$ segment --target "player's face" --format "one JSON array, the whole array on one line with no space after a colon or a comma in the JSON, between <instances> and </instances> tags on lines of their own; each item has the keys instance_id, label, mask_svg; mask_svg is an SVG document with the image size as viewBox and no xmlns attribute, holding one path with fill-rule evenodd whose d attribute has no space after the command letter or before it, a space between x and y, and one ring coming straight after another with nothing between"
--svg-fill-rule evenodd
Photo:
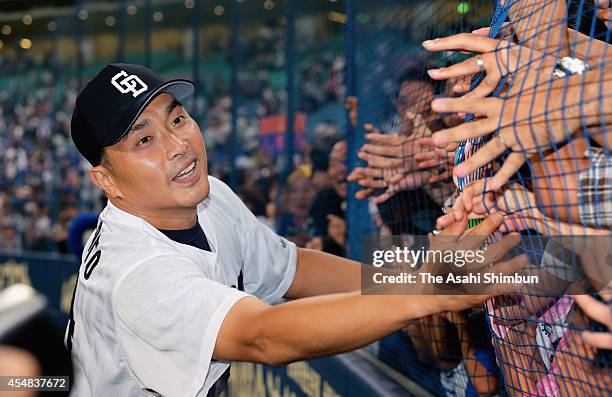
<instances>
[{"instance_id":1,"label":"player's face","mask_svg":"<svg viewBox=\"0 0 612 397\"><path fill-rule=\"evenodd\" d=\"M209 184L207 176L207 159L202 135L198 126L181 105L170 94L164 93L159 95L150 102L132 127L131 132L118 143L106 148L111 168L111 173L123 204L137 212L163 215L166 211L170 217L173 209L193 208L209 194Z\"/></svg>"}]
</instances>

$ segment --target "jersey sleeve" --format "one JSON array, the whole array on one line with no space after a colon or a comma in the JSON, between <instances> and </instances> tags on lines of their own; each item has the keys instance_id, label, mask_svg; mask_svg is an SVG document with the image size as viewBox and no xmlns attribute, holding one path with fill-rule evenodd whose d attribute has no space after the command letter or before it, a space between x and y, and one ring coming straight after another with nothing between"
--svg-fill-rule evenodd
<instances>
[{"instance_id":1,"label":"jersey sleeve","mask_svg":"<svg viewBox=\"0 0 612 397\"><path fill-rule=\"evenodd\" d=\"M280 236L267 226L260 222L236 195L237 206L240 210L239 214L241 227L240 239L243 264L244 287L246 291L269 303L277 303L281 301L293 282L296 272L297 248L295 244Z\"/></svg>"},{"instance_id":2,"label":"jersey sleeve","mask_svg":"<svg viewBox=\"0 0 612 397\"><path fill-rule=\"evenodd\" d=\"M173 256L161 256L145 261L119 280L113 292L113 299L117 336L129 367L144 389L151 389L162 395L173 396L196 395L204 386L209 387L223 371L212 371L208 378L213 351L222 322L233 305L240 299L250 295L208 279L197 265L184 258Z\"/></svg>"}]
</instances>

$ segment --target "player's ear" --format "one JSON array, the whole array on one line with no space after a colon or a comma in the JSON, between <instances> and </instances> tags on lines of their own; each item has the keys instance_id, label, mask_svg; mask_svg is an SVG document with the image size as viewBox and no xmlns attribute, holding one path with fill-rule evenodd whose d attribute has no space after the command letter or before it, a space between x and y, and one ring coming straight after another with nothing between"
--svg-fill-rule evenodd
<instances>
[{"instance_id":1,"label":"player's ear","mask_svg":"<svg viewBox=\"0 0 612 397\"><path fill-rule=\"evenodd\" d=\"M116 198L121 197L121 193L114 179L112 174L108 168L103 165L99 165L92 168L88 171L88 175L93 184L100 188L106 193L109 198Z\"/></svg>"}]
</instances>

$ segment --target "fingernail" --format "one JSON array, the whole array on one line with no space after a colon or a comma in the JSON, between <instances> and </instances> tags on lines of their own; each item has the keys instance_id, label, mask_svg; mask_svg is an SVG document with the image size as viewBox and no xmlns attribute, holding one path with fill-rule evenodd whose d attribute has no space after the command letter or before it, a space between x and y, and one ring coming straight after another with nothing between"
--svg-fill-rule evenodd
<instances>
[{"instance_id":1,"label":"fingernail","mask_svg":"<svg viewBox=\"0 0 612 397\"><path fill-rule=\"evenodd\" d=\"M428 73L430 77L438 77L440 74L440 70L438 69L431 69L426 72Z\"/></svg>"},{"instance_id":2,"label":"fingernail","mask_svg":"<svg viewBox=\"0 0 612 397\"><path fill-rule=\"evenodd\" d=\"M432 110L436 111L440 111L443 105L443 101L439 99L435 99L431 102L431 106Z\"/></svg>"},{"instance_id":3,"label":"fingernail","mask_svg":"<svg viewBox=\"0 0 612 397\"><path fill-rule=\"evenodd\" d=\"M434 40L426 40L421 43L423 47L428 48L429 48L433 47L434 43Z\"/></svg>"}]
</instances>

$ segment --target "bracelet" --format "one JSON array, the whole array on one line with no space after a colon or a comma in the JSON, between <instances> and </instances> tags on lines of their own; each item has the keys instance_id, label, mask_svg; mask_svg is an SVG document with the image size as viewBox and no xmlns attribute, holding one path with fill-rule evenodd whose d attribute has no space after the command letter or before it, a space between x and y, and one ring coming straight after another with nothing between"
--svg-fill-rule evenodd
<instances>
[{"instance_id":1,"label":"bracelet","mask_svg":"<svg viewBox=\"0 0 612 397\"><path fill-rule=\"evenodd\" d=\"M589 70L589 65L583 61L577 58L568 57L564 57L556 62L555 67L553 74L554 78L565 78L577 74L581 75L582 74Z\"/></svg>"}]
</instances>

